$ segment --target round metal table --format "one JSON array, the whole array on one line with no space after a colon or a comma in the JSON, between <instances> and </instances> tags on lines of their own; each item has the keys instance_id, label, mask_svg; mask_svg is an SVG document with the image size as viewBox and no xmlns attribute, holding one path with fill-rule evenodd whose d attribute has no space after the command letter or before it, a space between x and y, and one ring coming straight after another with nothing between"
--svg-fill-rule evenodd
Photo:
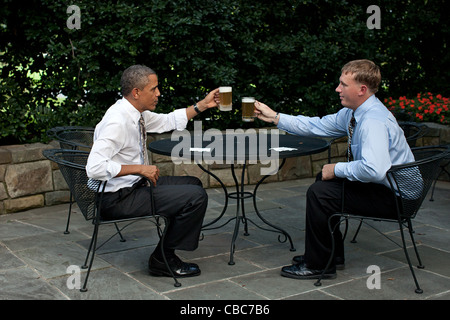
<instances>
[{"instance_id":1,"label":"round metal table","mask_svg":"<svg viewBox=\"0 0 450 320\"><path fill-rule=\"evenodd\" d=\"M225 202L224 207L220 215L212 221L202 226L202 230L209 230L221 228L234 219L236 222L231 244L229 265L234 265L234 258L235 244L241 221L244 225L244 235L248 237L248 222L263 230L279 233L278 241L283 242L290 241L290 251L295 251L291 236L284 230L268 221L262 216L257 208L256 192L261 183L268 177L282 168L287 158L309 155L325 151L329 148L330 142L324 139L283 134L264 133L260 134L246 134L242 133L232 134L216 133L210 136L206 135L174 134L171 139L158 140L149 144L149 150L154 153L172 157L174 163L180 163L180 159L185 159L194 162L204 171L218 181L225 193ZM270 172L266 172L256 185L252 192L244 190L245 167L250 162L276 162L277 166ZM219 178L204 167L201 163L208 163L229 164L236 188L236 192L228 192L227 188ZM267 227L262 227L246 217L244 203L246 198L253 198L254 209L258 217ZM235 199L237 203L236 216L218 226L211 227L221 220L227 209L229 199ZM236 176L235 169L235 164L242 164L243 166L240 182ZM280 165L278 159L283 159Z\"/></svg>"}]
</instances>

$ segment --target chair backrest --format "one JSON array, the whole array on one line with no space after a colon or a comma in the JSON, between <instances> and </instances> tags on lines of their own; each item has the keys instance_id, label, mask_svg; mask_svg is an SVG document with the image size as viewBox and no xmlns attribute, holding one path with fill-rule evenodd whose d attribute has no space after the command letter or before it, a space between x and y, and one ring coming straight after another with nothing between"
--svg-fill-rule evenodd
<instances>
[{"instance_id":1,"label":"chair backrest","mask_svg":"<svg viewBox=\"0 0 450 320\"><path fill-rule=\"evenodd\" d=\"M399 121L398 123L404 132L407 141L411 148L416 146L417 139L421 138L422 137L426 134L428 130L428 126L424 124L420 124L415 122L411 122Z\"/></svg>"},{"instance_id":2,"label":"chair backrest","mask_svg":"<svg viewBox=\"0 0 450 320\"><path fill-rule=\"evenodd\" d=\"M439 165L444 157L448 154L448 149L444 147L432 146L428 147L412 148L416 161L402 165L394 166L387 172L387 176L393 190L398 196L399 213L402 218L414 218L418 211L440 169Z\"/></svg>"},{"instance_id":3,"label":"chair backrest","mask_svg":"<svg viewBox=\"0 0 450 320\"><path fill-rule=\"evenodd\" d=\"M48 149L43 151L43 155L48 159L57 163L62 174L78 206L86 220L92 220L96 215L97 211L97 196L99 192L103 191L106 182L101 181L88 178L85 168L89 154L89 152L78 150Z\"/></svg>"},{"instance_id":4,"label":"chair backrest","mask_svg":"<svg viewBox=\"0 0 450 320\"><path fill-rule=\"evenodd\" d=\"M92 147L93 141L94 132L94 128L89 127L73 126L67 126L65 127L57 127L50 129L47 133L48 136L58 141L62 149L79 149L88 151Z\"/></svg>"}]
</instances>

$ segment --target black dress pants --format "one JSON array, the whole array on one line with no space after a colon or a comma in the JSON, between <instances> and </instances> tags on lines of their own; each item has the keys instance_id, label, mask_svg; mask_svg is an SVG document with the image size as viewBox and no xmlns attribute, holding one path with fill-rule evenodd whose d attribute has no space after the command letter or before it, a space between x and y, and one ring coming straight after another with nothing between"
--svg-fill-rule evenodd
<instances>
[{"instance_id":1,"label":"black dress pants","mask_svg":"<svg viewBox=\"0 0 450 320\"><path fill-rule=\"evenodd\" d=\"M164 246L165 249L194 250L198 247L198 242L204 217L206 211L208 200L207 194L198 178L186 176L180 177L168 177L164 176L159 178L156 186L153 187L153 192L156 214L169 218L170 223L165 237ZM102 202L102 218L106 220L143 216L151 213L151 198L150 187L143 184L142 181L129 188L124 188L116 192L109 193L105 193Z\"/></svg>"},{"instance_id":2,"label":"black dress pants","mask_svg":"<svg viewBox=\"0 0 450 320\"><path fill-rule=\"evenodd\" d=\"M307 192L306 215L305 256L305 261L308 267L312 269L324 269L331 254L332 246L331 235L328 226L328 218L332 215L342 210L342 189L344 186L344 206L343 211L350 214L372 217L387 218L396 218L397 216L394 197L392 191L384 185L373 183L366 183L350 181L346 179L337 179L322 181L319 173L315 183L311 185ZM334 234L335 244L335 257L344 257L344 247L341 233L338 228ZM336 217L336 221L332 221L332 227L340 220Z\"/></svg>"}]
</instances>

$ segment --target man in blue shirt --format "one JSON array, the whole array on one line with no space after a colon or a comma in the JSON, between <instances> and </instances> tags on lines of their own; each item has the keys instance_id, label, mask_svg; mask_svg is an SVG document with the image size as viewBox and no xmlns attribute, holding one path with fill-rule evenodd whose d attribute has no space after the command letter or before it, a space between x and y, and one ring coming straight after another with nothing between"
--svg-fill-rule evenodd
<instances>
[{"instance_id":1,"label":"man in blue shirt","mask_svg":"<svg viewBox=\"0 0 450 320\"><path fill-rule=\"evenodd\" d=\"M347 134L351 142L348 149L348 161L324 165L316 181L307 191L305 250L304 255L294 257L293 265L282 267L281 275L297 279L313 279L319 277L326 265L331 253L331 236L328 227L328 217L341 210L342 200L344 200L344 211L350 214L384 218L396 218L396 212L392 193L387 182L386 173L391 166L414 161L413 155L407 143L403 132L395 118L375 96L381 81L381 75L379 67L369 60L357 60L347 63L342 69L337 89L343 108L339 112L322 117L293 116L275 112L266 105L257 101L255 104L257 116L261 120L274 123L281 129L293 134L307 136L338 137ZM344 269L344 250L341 232L337 231L335 235L336 247L334 263L325 274L325 278L336 278L336 268ZM344 199L342 199L342 189L345 181Z\"/></svg>"}]
</instances>

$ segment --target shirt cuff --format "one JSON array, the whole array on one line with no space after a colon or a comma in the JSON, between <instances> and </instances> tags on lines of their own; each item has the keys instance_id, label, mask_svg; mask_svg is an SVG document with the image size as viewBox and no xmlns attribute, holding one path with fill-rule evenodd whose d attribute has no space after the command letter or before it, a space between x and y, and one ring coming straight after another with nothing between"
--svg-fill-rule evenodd
<instances>
[{"instance_id":1,"label":"shirt cuff","mask_svg":"<svg viewBox=\"0 0 450 320\"><path fill-rule=\"evenodd\" d=\"M280 112L278 115L278 122L277 127L280 129L284 130L283 120L284 116L284 114Z\"/></svg>"},{"instance_id":2,"label":"shirt cuff","mask_svg":"<svg viewBox=\"0 0 450 320\"><path fill-rule=\"evenodd\" d=\"M188 121L186 113L186 109L177 109L173 111L175 120L175 129L180 131L185 129Z\"/></svg>"},{"instance_id":3,"label":"shirt cuff","mask_svg":"<svg viewBox=\"0 0 450 320\"><path fill-rule=\"evenodd\" d=\"M337 162L334 168L334 172L335 176L339 178L343 178L345 177L345 173L346 163L342 162Z\"/></svg>"},{"instance_id":4,"label":"shirt cuff","mask_svg":"<svg viewBox=\"0 0 450 320\"><path fill-rule=\"evenodd\" d=\"M121 169L122 169L120 164L116 163L117 162L108 161L107 168L107 173L109 177L110 178L106 180L109 180L115 177L120 173Z\"/></svg>"}]
</instances>

